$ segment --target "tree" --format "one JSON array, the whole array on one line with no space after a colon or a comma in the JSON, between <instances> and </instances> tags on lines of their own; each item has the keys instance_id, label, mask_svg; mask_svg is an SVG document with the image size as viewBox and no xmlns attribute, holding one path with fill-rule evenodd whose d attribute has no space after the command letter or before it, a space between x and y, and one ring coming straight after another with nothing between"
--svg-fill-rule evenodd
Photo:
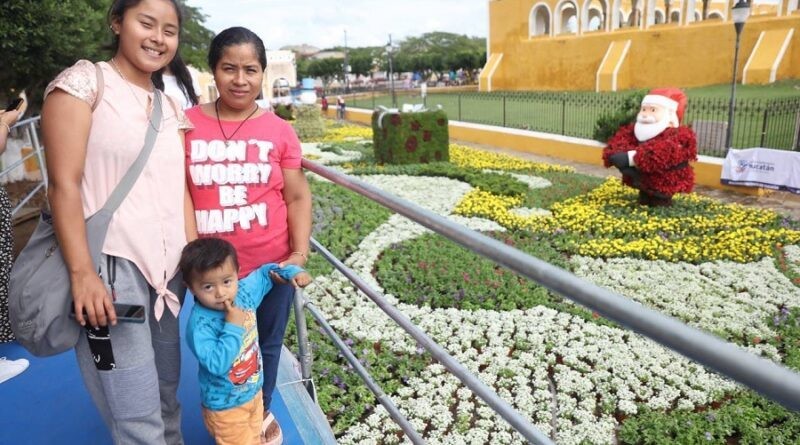
<instances>
[{"instance_id":1,"label":"tree","mask_svg":"<svg viewBox=\"0 0 800 445\"><path fill-rule=\"evenodd\" d=\"M202 12L200 8L190 6L184 1L180 1L183 12L183 23L181 35L180 52L183 59L186 63L200 69L205 69L207 66L207 57L209 45L215 34L205 27L204 24L208 16Z\"/></svg>"},{"instance_id":2,"label":"tree","mask_svg":"<svg viewBox=\"0 0 800 445\"><path fill-rule=\"evenodd\" d=\"M355 75L367 76L371 76L375 65L375 60L379 57L384 48L378 47L364 47L360 48L353 48L348 51L349 61L351 68L351 73Z\"/></svg>"},{"instance_id":3,"label":"tree","mask_svg":"<svg viewBox=\"0 0 800 445\"><path fill-rule=\"evenodd\" d=\"M39 102L44 86L59 72L79 59L97 60L102 53L101 43L107 40L108 31L105 25L105 2L101 0L4 0L0 5L0 56L4 69L0 71L0 86L5 94L27 90L34 109Z\"/></svg>"},{"instance_id":4,"label":"tree","mask_svg":"<svg viewBox=\"0 0 800 445\"><path fill-rule=\"evenodd\" d=\"M343 58L325 58L321 59L314 59L309 62L308 67L308 75L312 77L319 77L323 79L323 83L326 84L333 78L339 77L342 73L342 65L344 61Z\"/></svg>"},{"instance_id":5,"label":"tree","mask_svg":"<svg viewBox=\"0 0 800 445\"><path fill-rule=\"evenodd\" d=\"M441 74L445 70L462 68L469 69L481 67L480 61L485 58L486 39L445 32L430 32L418 37L410 37L400 44L400 49L395 53L395 58L398 62L396 71L417 71L432 70Z\"/></svg>"},{"instance_id":6,"label":"tree","mask_svg":"<svg viewBox=\"0 0 800 445\"><path fill-rule=\"evenodd\" d=\"M28 92L33 111L39 108L44 87L57 74L80 59L103 60L111 57L107 48L112 39L106 21L109 0L1 0L0 5L0 57L4 69L0 71L0 94L5 95L24 90ZM184 5L184 11L181 54L186 62L199 67L205 67L207 47L214 34L203 26L206 16L197 8Z\"/></svg>"}]
</instances>

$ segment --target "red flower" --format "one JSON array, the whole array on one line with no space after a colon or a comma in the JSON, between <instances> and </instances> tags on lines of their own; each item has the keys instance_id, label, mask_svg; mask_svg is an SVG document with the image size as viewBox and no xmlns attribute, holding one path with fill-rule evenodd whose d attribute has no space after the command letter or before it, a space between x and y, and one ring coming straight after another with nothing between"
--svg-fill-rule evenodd
<instances>
[{"instance_id":1,"label":"red flower","mask_svg":"<svg viewBox=\"0 0 800 445\"><path fill-rule=\"evenodd\" d=\"M393 126L397 126L401 124L402 123L402 119L399 114L393 114L392 116L391 114L390 122Z\"/></svg>"},{"instance_id":2,"label":"red flower","mask_svg":"<svg viewBox=\"0 0 800 445\"><path fill-rule=\"evenodd\" d=\"M419 130L421 126L419 122L415 120L411 122L410 127L413 131L417 131Z\"/></svg>"},{"instance_id":3,"label":"red flower","mask_svg":"<svg viewBox=\"0 0 800 445\"><path fill-rule=\"evenodd\" d=\"M412 135L408 138L406 142L405 147L408 152L415 152L418 146L418 141L416 137Z\"/></svg>"},{"instance_id":4,"label":"red flower","mask_svg":"<svg viewBox=\"0 0 800 445\"><path fill-rule=\"evenodd\" d=\"M423 141L427 142L431 140L432 133L428 130L424 130L423 133Z\"/></svg>"}]
</instances>

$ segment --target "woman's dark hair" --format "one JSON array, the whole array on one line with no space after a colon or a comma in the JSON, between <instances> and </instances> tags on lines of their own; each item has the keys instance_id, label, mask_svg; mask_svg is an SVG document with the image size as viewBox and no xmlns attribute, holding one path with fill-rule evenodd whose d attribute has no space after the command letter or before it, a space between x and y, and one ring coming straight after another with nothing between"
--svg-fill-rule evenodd
<instances>
[{"instance_id":1,"label":"woman's dark hair","mask_svg":"<svg viewBox=\"0 0 800 445\"><path fill-rule=\"evenodd\" d=\"M107 21L110 26L116 21L121 21L126 11L138 5L143 0L114 0L109 9L107 15ZM169 0L175 8L178 19L179 30L182 27L183 18L182 9L176 0ZM118 49L119 45L119 36L112 31L112 41L109 47L115 54Z\"/></svg>"},{"instance_id":2,"label":"woman's dark hair","mask_svg":"<svg viewBox=\"0 0 800 445\"><path fill-rule=\"evenodd\" d=\"M265 70L267 65L266 54L266 50L263 42L260 37L248 29L243 27L232 27L224 30L214 37L210 45L208 57L209 68L214 71L225 49L230 46L246 44L252 44L256 52L259 61L263 70Z\"/></svg>"},{"instance_id":3,"label":"woman's dark hair","mask_svg":"<svg viewBox=\"0 0 800 445\"><path fill-rule=\"evenodd\" d=\"M183 248L180 260L178 266L183 276L183 280L188 283L197 275L220 267L230 258L237 272L239 268L238 258L234 246L229 242L220 238L199 238L189 243Z\"/></svg>"},{"instance_id":4,"label":"woman's dark hair","mask_svg":"<svg viewBox=\"0 0 800 445\"><path fill-rule=\"evenodd\" d=\"M192 105L198 105L198 95L194 88L192 78L187 66L178 53L168 65L169 70L176 78L179 87L183 93L189 100ZM151 78L154 85L159 90L164 91L164 87L163 74L167 68L164 68L152 74Z\"/></svg>"}]
</instances>

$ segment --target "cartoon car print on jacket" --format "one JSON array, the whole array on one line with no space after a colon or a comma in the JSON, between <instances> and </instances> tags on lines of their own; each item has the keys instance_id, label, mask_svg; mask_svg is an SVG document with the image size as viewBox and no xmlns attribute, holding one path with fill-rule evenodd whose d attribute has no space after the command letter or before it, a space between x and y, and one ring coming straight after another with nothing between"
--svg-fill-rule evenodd
<instances>
[{"instance_id":1,"label":"cartoon car print on jacket","mask_svg":"<svg viewBox=\"0 0 800 445\"><path fill-rule=\"evenodd\" d=\"M234 363L229 373L229 378L234 385L244 385L254 374L257 380L260 369L259 350L256 342L252 342L249 346L237 359Z\"/></svg>"}]
</instances>

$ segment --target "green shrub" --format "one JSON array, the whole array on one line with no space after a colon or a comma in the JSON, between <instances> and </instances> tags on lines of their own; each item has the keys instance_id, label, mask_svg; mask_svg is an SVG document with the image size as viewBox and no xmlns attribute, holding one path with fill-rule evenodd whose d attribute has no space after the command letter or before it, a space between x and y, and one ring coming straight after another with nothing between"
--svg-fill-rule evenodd
<instances>
[{"instance_id":1,"label":"green shrub","mask_svg":"<svg viewBox=\"0 0 800 445\"><path fill-rule=\"evenodd\" d=\"M619 130L621 126L632 123L635 119L641 106L641 102L646 93L643 90L632 94L625 99L621 108L610 113L602 114L597 120L593 134L593 139L604 143Z\"/></svg>"},{"instance_id":2,"label":"green shrub","mask_svg":"<svg viewBox=\"0 0 800 445\"><path fill-rule=\"evenodd\" d=\"M275 107L274 111L277 116L287 121L293 120L292 105L279 104Z\"/></svg>"},{"instance_id":3,"label":"green shrub","mask_svg":"<svg viewBox=\"0 0 800 445\"><path fill-rule=\"evenodd\" d=\"M313 105L301 105L296 107L294 127L298 137L302 140L307 140L324 136L326 129L324 120L322 117L320 109Z\"/></svg>"},{"instance_id":4,"label":"green shrub","mask_svg":"<svg viewBox=\"0 0 800 445\"><path fill-rule=\"evenodd\" d=\"M312 210L313 223L312 236L321 244L338 258L346 258L356 251L361 240L390 218L391 211L377 203L352 191L331 183L311 179L310 183L313 203ZM312 253L305 268L314 276L330 273L333 269L331 265L320 255Z\"/></svg>"},{"instance_id":5,"label":"green shrub","mask_svg":"<svg viewBox=\"0 0 800 445\"><path fill-rule=\"evenodd\" d=\"M375 111L372 116L373 142L375 158L379 164L410 164L449 161L449 135L447 114L440 110L414 113L386 113L382 111ZM378 121L380 117L380 126Z\"/></svg>"}]
</instances>

